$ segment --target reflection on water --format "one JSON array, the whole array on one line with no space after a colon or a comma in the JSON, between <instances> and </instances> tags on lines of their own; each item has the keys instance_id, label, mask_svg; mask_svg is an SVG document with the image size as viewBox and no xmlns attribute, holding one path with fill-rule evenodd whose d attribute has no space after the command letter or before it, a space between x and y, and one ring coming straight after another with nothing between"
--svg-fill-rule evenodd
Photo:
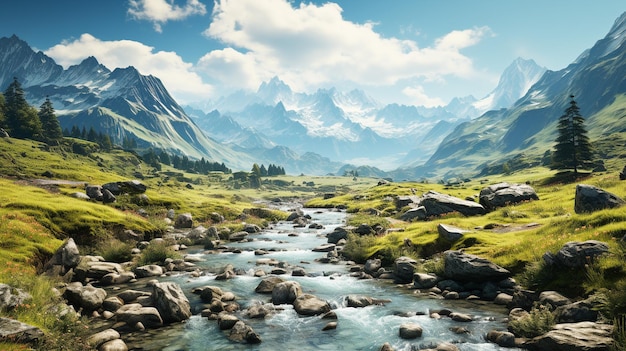
<instances>
[{"instance_id":1,"label":"reflection on water","mask_svg":"<svg viewBox=\"0 0 626 351\"><path fill-rule=\"evenodd\" d=\"M489 330L506 328L503 322L506 312L503 308L490 304L430 299L415 295L412 290L397 286L388 281L360 280L347 275L348 267L342 264L322 264L314 262L317 258L324 257L325 253L312 252L310 249L326 242L325 235L345 222L345 213L304 209L305 213L312 215L312 221L323 225L324 229L295 228L289 223L280 223L262 233L250 236L254 241L230 244L229 247L241 249L243 253L207 254L198 249L193 253L205 260L197 264L204 270L214 272L231 263L236 269L250 273L230 280L216 281L213 274L196 278L183 274L166 278L179 284L186 293L197 287L213 285L234 293L242 309L258 301L269 302L269 296L255 293L255 289L262 278L252 276L255 269L262 269L268 273L273 267L256 263L260 259L273 259L304 268L311 276L283 278L300 282L305 293L310 293L330 302L338 316L336 330L321 331L329 321L316 317L300 317L290 305L282 306L279 312L260 320L251 320L237 314L261 336L263 343L255 345L236 344L228 340L225 333L219 330L216 322L201 317L199 313L205 306L195 294L187 293L195 315L185 323L129 336L128 345L137 350L300 350L378 350L385 342L389 342L395 350L414 350L431 347L442 341L453 342L463 351L519 350L508 348L501 348L494 344L486 342L483 337ZM346 307L344 300L348 294L359 294L392 301L386 304L362 308ZM428 316L430 310L437 310L444 308L474 316L474 321L470 323L455 322L448 318L432 319ZM424 329L423 337L410 341L398 337L399 326L407 322L419 323ZM456 334L449 329L455 326L465 327L470 333ZM261 256L253 255L256 249L269 250L269 254Z\"/></svg>"}]
</instances>

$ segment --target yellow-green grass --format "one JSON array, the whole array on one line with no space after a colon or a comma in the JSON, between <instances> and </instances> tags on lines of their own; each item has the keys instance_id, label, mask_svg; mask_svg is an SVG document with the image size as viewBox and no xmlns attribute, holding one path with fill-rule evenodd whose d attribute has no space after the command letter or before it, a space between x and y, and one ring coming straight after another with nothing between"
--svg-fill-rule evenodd
<instances>
[{"instance_id":1,"label":"yellow-green grass","mask_svg":"<svg viewBox=\"0 0 626 351\"><path fill-rule=\"evenodd\" d=\"M306 205L324 207L347 206L348 211L366 217L363 211L368 208L387 209L382 215L388 216L390 227L400 231L376 238L366 250L366 255L373 255L390 248L397 250L403 246L405 238L410 239L413 244L424 249L420 254L433 254L435 249L450 248L455 249L464 248L466 252L480 255L519 273L527 264L539 260L546 251L555 252L568 241L582 241L590 239L605 241L612 246L626 233L626 206L587 214L576 214L573 209L576 183L564 184L549 184L556 172L542 168L535 168L522 173L495 176L488 179L479 179L453 187L437 184L409 183L392 183L388 185L376 186L356 194L352 193L328 199L318 198L309 201ZM390 207L394 209L391 199L399 195L420 195L429 189L461 198L470 197L477 199L478 192L486 186L503 181L514 183L528 182L536 189L540 200L521 203L498 209L483 216L465 217L459 214L453 214L423 222L408 223L398 220L398 216L391 213ZM626 197L626 183L618 180L616 173L592 176L580 182L594 185L622 197ZM463 239L453 245L438 241L437 226L440 222L468 230Z\"/></svg>"},{"instance_id":2,"label":"yellow-green grass","mask_svg":"<svg viewBox=\"0 0 626 351\"><path fill-rule=\"evenodd\" d=\"M145 219L131 212L126 212L98 203L75 198L60 194L55 194L43 189L34 186L16 185L14 181L0 178L0 215L15 213L31 216L58 237L77 236L86 240L98 229L111 229L117 226L122 226L127 229L137 230L143 232L149 232L155 228Z\"/></svg>"}]
</instances>

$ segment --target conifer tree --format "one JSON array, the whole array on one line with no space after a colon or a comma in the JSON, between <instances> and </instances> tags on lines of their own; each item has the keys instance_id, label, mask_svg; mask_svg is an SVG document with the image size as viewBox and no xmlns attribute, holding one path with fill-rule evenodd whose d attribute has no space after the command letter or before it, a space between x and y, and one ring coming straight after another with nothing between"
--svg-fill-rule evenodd
<instances>
[{"instance_id":1,"label":"conifer tree","mask_svg":"<svg viewBox=\"0 0 626 351\"><path fill-rule=\"evenodd\" d=\"M6 107L6 126L10 135L17 138L28 138L39 137L41 133L41 124L36 109L29 105L25 98L24 91L16 77L14 81L9 85L4 94Z\"/></svg>"},{"instance_id":2,"label":"conifer tree","mask_svg":"<svg viewBox=\"0 0 626 351\"><path fill-rule=\"evenodd\" d=\"M558 135L556 139L556 143L552 159L552 169L557 169L561 170L570 169L574 169L574 175L577 175L579 167L589 166L592 162L593 152L591 144L587 135L587 131L584 125L585 120L582 116L573 95L570 95L570 103L563 114L559 119L557 126Z\"/></svg>"},{"instance_id":3,"label":"conifer tree","mask_svg":"<svg viewBox=\"0 0 626 351\"><path fill-rule=\"evenodd\" d=\"M38 115L42 128L42 134L45 140L58 140L62 138L63 134L52 104L47 96L45 101L40 107Z\"/></svg>"},{"instance_id":4,"label":"conifer tree","mask_svg":"<svg viewBox=\"0 0 626 351\"><path fill-rule=\"evenodd\" d=\"M0 128L7 128L6 124L5 111L6 107L4 95L1 92L0 94Z\"/></svg>"}]
</instances>

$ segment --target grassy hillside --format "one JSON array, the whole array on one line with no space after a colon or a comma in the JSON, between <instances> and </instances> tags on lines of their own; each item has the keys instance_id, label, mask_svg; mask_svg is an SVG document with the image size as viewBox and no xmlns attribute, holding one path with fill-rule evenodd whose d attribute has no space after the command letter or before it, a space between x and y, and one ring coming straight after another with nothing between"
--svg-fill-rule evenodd
<instances>
[{"instance_id":1,"label":"grassy hillside","mask_svg":"<svg viewBox=\"0 0 626 351\"><path fill-rule=\"evenodd\" d=\"M60 301L53 292L54 280L39 275L44 264L66 239L72 237L77 241L83 253L99 253L113 242L116 235L127 228L149 237L160 235L166 226L164 219L168 209L173 209L178 213L191 212L196 224L211 225L214 212L220 213L228 220L223 225L239 231L244 225L239 216L248 208L263 207L257 200L312 197L323 192L348 192L350 188L370 188L376 181L371 179L353 181L352 178L326 177L286 176L266 179L260 189L241 189L224 174L203 175L186 173L166 166L159 172L146 164L134 154L120 150L104 152L93 143L66 137L59 146L51 146L34 141L0 138L0 242L0 282L28 291L34 299L12 311L0 311L0 316L8 316L39 327L47 332L47 341L40 349L62 349L72 335L78 337L86 331L79 321L69 318L60 318L54 310ZM83 192L86 184L98 184L140 178L147 187L148 202L135 196L125 195L119 196L116 202L108 205L74 198L72 193ZM245 221L265 225L271 220L284 218L286 213L274 212L270 218L247 217ZM1 350L19 350L27 348L18 344L0 344ZM139 215L140 210L145 211L147 217Z\"/></svg>"},{"instance_id":2,"label":"grassy hillside","mask_svg":"<svg viewBox=\"0 0 626 351\"><path fill-rule=\"evenodd\" d=\"M352 213L351 223L356 226L362 223L375 224L391 229L391 233L383 236L352 236L345 250L354 260L363 261L372 257L379 257L389 264L396 258L403 255L428 259L422 268L426 271L438 268L438 253L448 249L462 249L466 252L484 257L512 271L523 284L532 289L556 289L569 296L583 296L607 289L617 291L616 287L626 286L626 264L623 259L626 249L620 239L626 235L626 207L605 210L587 214L575 214L574 209L575 183L559 183L554 172L544 168L534 168L508 175L501 175L477 179L455 186L419 183L394 183L370 188L358 194L348 194L328 199L316 198L306 204L315 207L332 207L343 205ZM527 183L534 187L540 199L498 209L483 216L465 217L459 214L452 214L441 218L409 223L398 220L399 212L392 200L399 195L410 195L414 192L418 195L431 190L462 198L471 197L477 200L478 194L485 186L503 181L514 183ZM547 252L556 253L566 242L592 240L607 241L613 254L589 267L589 272L565 272L549 271L543 264L542 255ZM626 181L620 181L616 172L599 173L578 182L597 186L626 199ZM438 239L437 227L439 223L449 224L469 231L460 241L451 244ZM380 210L380 216L368 215L370 208ZM404 244L405 239L410 239L414 246L408 249ZM596 279L591 279L589 273L595 269ZM620 304L622 309L626 308L626 298Z\"/></svg>"}]
</instances>

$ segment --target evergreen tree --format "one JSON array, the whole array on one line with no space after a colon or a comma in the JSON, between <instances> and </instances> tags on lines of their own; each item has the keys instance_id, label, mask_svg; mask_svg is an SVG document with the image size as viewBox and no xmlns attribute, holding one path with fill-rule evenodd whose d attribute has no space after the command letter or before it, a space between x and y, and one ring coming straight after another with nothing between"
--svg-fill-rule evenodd
<instances>
[{"instance_id":1,"label":"evergreen tree","mask_svg":"<svg viewBox=\"0 0 626 351\"><path fill-rule=\"evenodd\" d=\"M558 134L552 160L551 168L560 170L569 169L573 169L576 176L580 167L590 166L592 160L593 152L591 144L587 135L587 131L584 125L585 120L582 116L573 95L570 95L570 104L566 109L564 113L559 119L557 126Z\"/></svg>"},{"instance_id":2,"label":"evergreen tree","mask_svg":"<svg viewBox=\"0 0 626 351\"><path fill-rule=\"evenodd\" d=\"M0 128L7 128L6 124L5 111L6 107L4 95L1 92L0 94Z\"/></svg>"},{"instance_id":3,"label":"evergreen tree","mask_svg":"<svg viewBox=\"0 0 626 351\"><path fill-rule=\"evenodd\" d=\"M101 134L99 137L99 144L105 151L109 151L113 148L113 144L109 135L105 134Z\"/></svg>"},{"instance_id":4,"label":"evergreen tree","mask_svg":"<svg viewBox=\"0 0 626 351\"><path fill-rule=\"evenodd\" d=\"M159 153L159 158L160 162L168 166L172 164L169 154L164 151L161 151L160 155Z\"/></svg>"},{"instance_id":5,"label":"evergreen tree","mask_svg":"<svg viewBox=\"0 0 626 351\"><path fill-rule=\"evenodd\" d=\"M58 140L63 137L63 133L51 102L47 96L45 101L40 107L38 115L42 128L42 134L45 140Z\"/></svg>"},{"instance_id":6,"label":"evergreen tree","mask_svg":"<svg viewBox=\"0 0 626 351\"><path fill-rule=\"evenodd\" d=\"M70 136L76 138L80 138L81 134L80 129L79 130L78 126L74 125L74 127L73 125L70 132Z\"/></svg>"},{"instance_id":7,"label":"evergreen tree","mask_svg":"<svg viewBox=\"0 0 626 351\"><path fill-rule=\"evenodd\" d=\"M256 163L254 163L251 171L254 175L259 176L261 175L261 171L259 165Z\"/></svg>"},{"instance_id":8,"label":"evergreen tree","mask_svg":"<svg viewBox=\"0 0 626 351\"><path fill-rule=\"evenodd\" d=\"M29 105L25 98L24 91L16 77L8 87L4 93L6 108L5 112L6 126L10 135L17 138L29 138L41 136L41 124L36 109Z\"/></svg>"},{"instance_id":9,"label":"evergreen tree","mask_svg":"<svg viewBox=\"0 0 626 351\"><path fill-rule=\"evenodd\" d=\"M93 127L90 127L89 131L87 134L86 139L89 141L93 142L97 142L98 140L98 135Z\"/></svg>"},{"instance_id":10,"label":"evergreen tree","mask_svg":"<svg viewBox=\"0 0 626 351\"><path fill-rule=\"evenodd\" d=\"M260 175L263 176L268 176L268 171L263 164L260 167Z\"/></svg>"}]
</instances>

